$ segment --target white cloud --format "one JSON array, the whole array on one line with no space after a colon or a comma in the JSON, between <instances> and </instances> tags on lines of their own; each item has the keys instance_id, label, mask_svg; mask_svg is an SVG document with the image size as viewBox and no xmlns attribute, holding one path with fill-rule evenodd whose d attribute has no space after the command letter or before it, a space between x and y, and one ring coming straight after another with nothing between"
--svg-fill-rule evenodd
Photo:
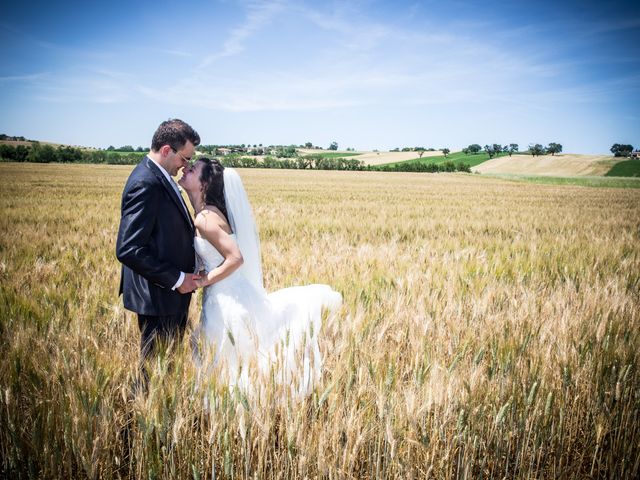
<instances>
[{"instance_id":1,"label":"white cloud","mask_svg":"<svg viewBox=\"0 0 640 480\"><path fill-rule=\"evenodd\" d=\"M310 110L359 106L403 106L456 103L502 102L525 106L530 100L531 93L553 86L553 79L560 77L565 67L562 63L547 63L519 56L507 47L448 31L446 26L425 32L399 29L370 20L351 9L326 13L318 8L296 6L286 10L286 21L301 23L315 50L306 52L307 61L291 59L288 67L272 67L261 59L267 52L257 49L245 51L246 64L253 67L247 71L225 70L225 62L212 67L210 62L234 55L244 50L244 42L251 36L259 36L254 43L260 45L260 29L284 8L281 2L250 4L247 10L246 22L234 30L223 51L209 57L184 78L168 86L143 85L140 92L156 101L178 105L185 103L203 108L238 112L272 110Z\"/></svg>"},{"instance_id":2,"label":"white cloud","mask_svg":"<svg viewBox=\"0 0 640 480\"><path fill-rule=\"evenodd\" d=\"M200 65L200 69L206 67L219 59L236 55L242 52L245 48L244 44L250 37L262 28L266 26L275 15L282 10L285 2L277 0L278 1L260 1L247 4L247 8L245 22L241 25L234 28L220 51L207 55Z\"/></svg>"}]
</instances>

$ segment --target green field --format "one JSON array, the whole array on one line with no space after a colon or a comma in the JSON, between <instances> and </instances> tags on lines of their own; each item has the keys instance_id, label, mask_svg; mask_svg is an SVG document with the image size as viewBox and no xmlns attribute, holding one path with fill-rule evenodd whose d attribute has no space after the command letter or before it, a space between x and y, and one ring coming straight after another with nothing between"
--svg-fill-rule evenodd
<instances>
[{"instance_id":1,"label":"green field","mask_svg":"<svg viewBox=\"0 0 640 480\"><path fill-rule=\"evenodd\" d=\"M561 177L538 175L514 174L482 174L482 176L531 183L553 185L571 185L591 187L610 188L640 188L640 178L609 177L589 176L581 176Z\"/></svg>"},{"instance_id":2,"label":"green field","mask_svg":"<svg viewBox=\"0 0 640 480\"><path fill-rule=\"evenodd\" d=\"M608 177L640 177L640 160L626 160L618 163L614 165L611 169L606 175Z\"/></svg>"}]
</instances>

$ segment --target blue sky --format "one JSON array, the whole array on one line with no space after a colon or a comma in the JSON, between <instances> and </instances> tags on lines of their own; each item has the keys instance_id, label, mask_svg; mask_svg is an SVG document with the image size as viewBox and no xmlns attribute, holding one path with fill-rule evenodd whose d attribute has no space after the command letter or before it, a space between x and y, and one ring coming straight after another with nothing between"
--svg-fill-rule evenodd
<instances>
[{"instance_id":1,"label":"blue sky","mask_svg":"<svg viewBox=\"0 0 640 480\"><path fill-rule=\"evenodd\" d=\"M106 148L110 145L148 146L157 124L168 118L183 118L199 132L204 144L299 144L309 141L325 147L336 140L341 149L349 147L365 150L412 146L458 149L471 143L563 143L565 153L607 153L613 142L640 145L640 2L610 1L393 1L171 1L26 1L5 5L0 22L0 133L71 144Z\"/></svg>"}]
</instances>

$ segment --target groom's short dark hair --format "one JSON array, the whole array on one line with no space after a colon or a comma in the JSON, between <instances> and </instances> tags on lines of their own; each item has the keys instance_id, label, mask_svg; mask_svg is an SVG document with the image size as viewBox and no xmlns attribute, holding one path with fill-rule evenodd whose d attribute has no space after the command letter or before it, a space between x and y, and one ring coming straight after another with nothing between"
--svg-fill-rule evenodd
<instances>
[{"instance_id":1,"label":"groom's short dark hair","mask_svg":"<svg viewBox=\"0 0 640 480\"><path fill-rule=\"evenodd\" d=\"M169 145L175 151L180 149L189 141L195 146L200 145L200 138L198 134L192 127L182 120L176 119L170 119L160 124L153 136L151 147L152 151L157 152L163 145Z\"/></svg>"}]
</instances>

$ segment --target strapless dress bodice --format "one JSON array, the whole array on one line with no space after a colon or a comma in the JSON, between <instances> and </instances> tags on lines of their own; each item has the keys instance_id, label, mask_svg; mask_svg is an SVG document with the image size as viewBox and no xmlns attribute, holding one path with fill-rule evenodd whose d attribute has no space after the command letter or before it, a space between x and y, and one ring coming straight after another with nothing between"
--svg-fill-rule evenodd
<instances>
[{"instance_id":1,"label":"strapless dress bodice","mask_svg":"<svg viewBox=\"0 0 640 480\"><path fill-rule=\"evenodd\" d=\"M194 236L194 247L196 252L199 256L205 270L208 272L220 265L224 260L224 258L210 242L204 238L199 236ZM230 236L235 240L235 235L231 234Z\"/></svg>"}]
</instances>

